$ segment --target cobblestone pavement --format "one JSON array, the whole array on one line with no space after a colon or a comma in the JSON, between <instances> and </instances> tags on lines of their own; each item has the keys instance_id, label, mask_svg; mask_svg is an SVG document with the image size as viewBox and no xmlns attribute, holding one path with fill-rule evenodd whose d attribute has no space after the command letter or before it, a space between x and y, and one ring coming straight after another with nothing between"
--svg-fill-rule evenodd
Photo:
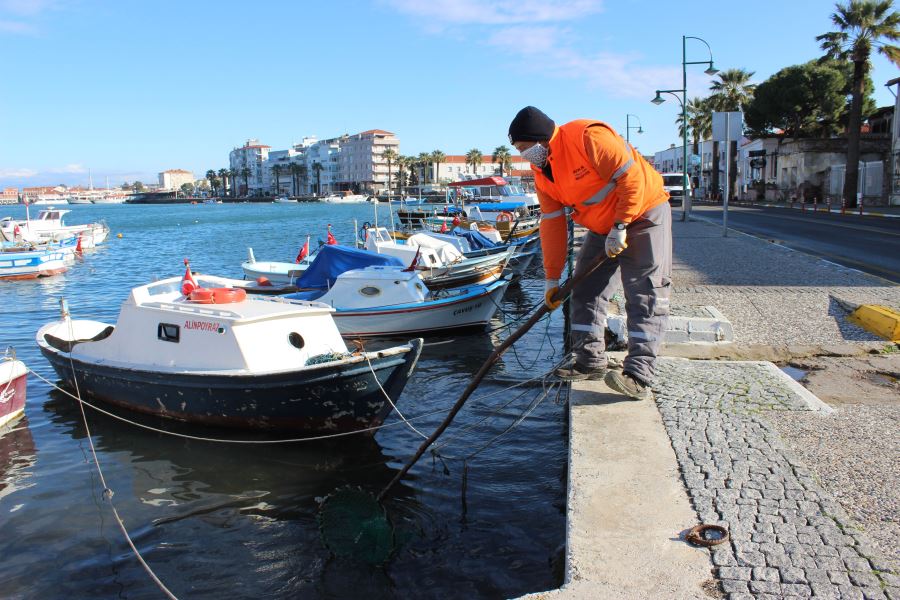
<instances>
[{"instance_id":1,"label":"cobblestone pavement","mask_svg":"<svg viewBox=\"0 0 900 600\"><path fill-rule=\"evenodd\" d=\"M876 341L878 337L845 321L846 312L839 302L882 304L900 310L900 286L754 237L738 234L722 237L720 228L709 223L676 221L673 225L673 307L711 305L719 309L732 324L737 343L790 344L825 344L849 341Z\"/></svg>"},{"instance_id":2,"label":"cobblestone pavement","mask_svg":"<svg viewBox=\"0 0 900 600\"><path fill-rule=\"evenodd\" d=\"M711 556L720 584L730 599L804 597L900 600L900 578L869 544L867 537L840 506L818 483L810 470L791 454L776 432L762 417L767 410L811 410L777 375L759 364L661 359L654 394L690 496L701 522L722 524L730 529L731 542L711 548Z\"/></svg>"}]
</instances>

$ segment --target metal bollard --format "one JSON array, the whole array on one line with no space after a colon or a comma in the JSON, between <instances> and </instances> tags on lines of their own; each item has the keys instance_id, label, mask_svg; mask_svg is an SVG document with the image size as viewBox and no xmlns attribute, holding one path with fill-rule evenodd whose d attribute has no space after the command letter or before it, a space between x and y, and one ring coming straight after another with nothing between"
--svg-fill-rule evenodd
<instances>
[{"instance_id":1,"label":"metal bollard","mask_svg":"<svg viewBox=\"0 0 900 600\"><path fill-rule=\"evenodd\" d=\"M840 214L842 215L846 214L846 201L842 194L841 201L841 207Z\"/></svg>"}]
</instances>

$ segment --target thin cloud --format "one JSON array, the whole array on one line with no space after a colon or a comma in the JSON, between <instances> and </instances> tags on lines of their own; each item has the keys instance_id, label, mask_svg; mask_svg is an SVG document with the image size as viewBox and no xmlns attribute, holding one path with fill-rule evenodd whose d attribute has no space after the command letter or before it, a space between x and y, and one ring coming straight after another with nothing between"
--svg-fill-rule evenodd
<instances>
[{"instance_id":1,"label":"thin cloud","mask_svg":"<svg viewBox=\"0 0 900 600\"><path fill-rule=\"evenodd\" d=\"M444 33L448 30L457 36L476 38L479 42L498 48L524 72L541 72L550 77L581 80L588 88L604 90L621 96L650 98L657 87L680 87L680 70L675 66L644 65L639 54L601 51L586 53L575 48L578 35L572 30L575 23L602 10L603 4L600 0L433 0L427 3L416 0L384 0L396 10L419 20L427 31Z\"/></svg>"},{"instance_id":2,"label":"thin cloud","mask_svg":"<svg viewBox=\"0 0 900 600\"><path fill-rule=\"evenodd\" d=\"M0 178L30 178L37 175L38 171L32 169L22 168L12 168L8 169L0 169Z\"/></svg>"},{"instance_id":3,"label":"thin cloud","mask_svg":"<svg viewBox=\"0 0 900 600\"><path fill-rule=\"evenodd\" d=\"M22 16L35 16L49 9L54 8L59 4L54 0L0 0L0 12L4 12Z\"/></svg>"},{"instance_id":4,"label":"thin cloud","mask_svg":"<svg viewBox=\"0 0 900 600\"><path fill-rule=\"evenodd\" d=\"M83 173L87 172L87 168L80 164L68 164L63 167L48 170L51 173L65 173L74 174Z\"/></svg>"},{"instance_id":5,"label":"thin cloud","mask_svg":"<svg viewBox=\"0 0 900 600\"><path fill-rule=\"evenodd\" d=\"M36 32L35 28L31 25L23 22L6 20L0 20L0 32L14 34L26 34L24 35L32 34Z\"/></svg>"},{"instance_id":6,"label":"thin cloud","mask_svg":"<svg viewBox=\"0 0 900 600\"><path fill-rule=\"evenodd\" d=\"M400 12L416 17L425 19L431 23L443 23L449 25L470 25L474 24L497 25L528 23L563 22L601 11L602 3L598 0L433 0L426 2L419 0L386 0L387 4Z\"/></svg>"}]
</instances>

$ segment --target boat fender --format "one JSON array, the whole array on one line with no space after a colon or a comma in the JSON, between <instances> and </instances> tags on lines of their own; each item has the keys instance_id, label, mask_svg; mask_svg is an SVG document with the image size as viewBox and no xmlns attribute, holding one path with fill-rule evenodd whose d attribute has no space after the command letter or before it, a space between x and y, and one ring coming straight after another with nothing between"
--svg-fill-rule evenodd
<instances>
[{"instance_id":1,"label":"boat fender","mask_svg":"<svg viewBox=\"0 0 900 600\"><path fill-rule=\"evenodd\" d=\"M246 300L246 291L241 288L197 288L190 293L189 301L201 304L226 304L240 302Z\"/></svg>"},{"instance_id":2,"label":"boat fender","mask_svg":"<svg viewBox=\"0 0 900 600\"><path fill-rule=\"evenodd\" d=\"M513 214L507 211L501 211L496 218L496 223L507 222L511 222L513 218Z\"/></svg>"},{"instance_id":3,"label":"boat fender","mask_svg":"<svg viewBox=\"0 0 900 600\"><path fill-rule=\"evenodd\" d=\"M272 286L272 284L270 280L266 277L264 275L256 279L256 284L261 287L268 287Z\"/></svg>"}]
</instances>

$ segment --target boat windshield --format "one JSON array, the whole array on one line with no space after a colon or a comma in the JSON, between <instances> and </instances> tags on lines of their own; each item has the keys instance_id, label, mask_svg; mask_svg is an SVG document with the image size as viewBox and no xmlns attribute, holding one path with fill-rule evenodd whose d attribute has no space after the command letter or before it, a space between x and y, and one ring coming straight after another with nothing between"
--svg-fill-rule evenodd
<instances>
[{"instance_id":1,"label":"boat windshield","mask_svg":"<svg viewBox=\"0 0 900 600\"><path fill-rule=\"evenodd\" d=\"M148 295L153 296L169 294L180 291L181 286L180 281L172 281L168 282L149 285L147 288Z\"/></svg>"}]
</instances>

